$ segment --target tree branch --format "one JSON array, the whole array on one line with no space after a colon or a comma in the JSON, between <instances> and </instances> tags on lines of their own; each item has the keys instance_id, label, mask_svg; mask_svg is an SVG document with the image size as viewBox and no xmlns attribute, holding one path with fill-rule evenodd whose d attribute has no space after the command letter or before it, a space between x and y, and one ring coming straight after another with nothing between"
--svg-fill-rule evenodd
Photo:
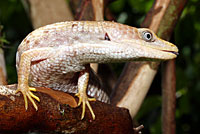
<instances>
[{"instance_id":1,"label":"tree branch","mask_svg":"<svg viewBox=\"0 0 200 134\"><path fill-rule=\"evenodd\" d=\"M58 22L70 20L73 20L73 17L70 8L69 9L68 5L65 0L47 0L49 1L43 0L28 0L28 1L30 5L30 14L29 14L32 20L32 23L35 29L42 26L53 23Z\"/></svg>"},{"instance_id":2,"label":"tree branch","mask_svg":"<svg viewBox=\"0 0 200 134\"><path fill-rule=\"evenodd\" d=\"M29 130L37 130L41 132L48 132L50 131L55 132L74 133L79 134L77 133L85 134L83 133L92 134L98 132L98 133L111 134L123 134L125 133L130 134L134 132L132 126L132 122L131 118L127 109L122 108L118 108L114 106L96 101L97 102L91 102L91 105L96 115L96 119L92 121L92 118L88 109L86 109L86 114L83 120L80 119L82 110L82 108L77 106L75 99L71 95L61 92L45 88L37 88L37 92L33 94L38 96L41 101L37 104L39 109L40 110L36 111L29 101L29 107L26 112L24 106L24 101L23 97L20 92L15 95L16 85L10 85L6 86L0 86L0 109L1 113L0 120L0 132L26 132ZM75 106L77 108L71 108Z\"/></svg>"},{"instance_id":3,"label":"tree branch","mask_svg":"<svg viewBox=\"0 0 200 134\"><path fill-rule=\"evenodd\" d=\"M175 66L175 60L170 60L172 61L165 62L163 63L162 70L162 96L162 128L163 134L175 134L176 132L176 123L175 119L176 101L176 83Z\"/></svg>"}]
</instances>

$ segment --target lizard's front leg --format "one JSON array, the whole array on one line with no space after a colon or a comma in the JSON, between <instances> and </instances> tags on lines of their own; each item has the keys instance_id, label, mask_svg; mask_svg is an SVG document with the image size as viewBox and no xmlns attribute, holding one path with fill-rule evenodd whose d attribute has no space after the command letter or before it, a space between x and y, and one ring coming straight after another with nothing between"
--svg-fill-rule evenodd
<instances>
[{"instance_id":1,"label":"lizard's front leg","mask_svg":"<svg viewBox=\"0 0 200 134\"><path fill-rule=\"evenodd\" d=\"M31 87L29 87L28 82L29 72L30 74L31 59L33 58L33 54L29 52L25 52L21 55L20 60L18 74L18 86L16 92L20 92L19 91L23 94L25 103L25 107L26 111L28 107L28 102L27 97L30 100L36 110L38 110L38 108L33 99L33 98L37 100L38 101L39 101L41 100L30 91L36 91L36 89Z\"/></svg>"},{"instance_id":2,"label":"lizard's front leg","mask_svg":"<svg viewBox=\"0 0 200 134\"><path fill-rule=\"evenodd\" d=\"M29 75L30 73L31 63L33 60L34 59L35 61L39 60L44 60L48 58L54 50L50 48L37 48L39 49L28 50L24 52L20 55L20 61L18 67L18 86L16 92L20 92L19 91L23 94L25 103L25 108L27 111L28 107L28 99L30 100L36 110L38 110L38 108L34 100L35 98L38 102L39 101L41 100L30 91L36 91L36 89L31 87L29 87L28 82Z\"/></svg>"},{"instance_id":3,"label":"lizard's front leg","mask_svg":"<svg viewBox=\"0 0 200 134\"><path fill-rule=\"evenodd\" d=\"M92 118L95 119L95 115L93 111L89 102L90 101L96 101L96 99L94 98L88 98L86 91L87 89L89 78L89 71L87 67L84 71L81 71L79 76L78 83L78 93L75 95L79 97L79 101L78 104L79 106L82 102L82 112L81 119L83 119L85 115L85 106L86 104L89 109L92 115Z\"/></svg>"}]
</instances>

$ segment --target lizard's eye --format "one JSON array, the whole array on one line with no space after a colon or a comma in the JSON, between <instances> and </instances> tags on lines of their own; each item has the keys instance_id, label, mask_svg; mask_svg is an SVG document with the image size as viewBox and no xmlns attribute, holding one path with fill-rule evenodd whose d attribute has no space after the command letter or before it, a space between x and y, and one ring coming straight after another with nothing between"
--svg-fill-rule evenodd
<instances>
[{"instance_id":1,"label":"lizard's eye","mask_svg":"<svg viewBox=\"0 0 200 134\"><path fill-rule=\"evenodd\" d=\"M152 41L153 36L152 33L149 32L149 31L146 31L142 32L142 37L144 40L149 42Z\"/></svg>"}]
</instances>

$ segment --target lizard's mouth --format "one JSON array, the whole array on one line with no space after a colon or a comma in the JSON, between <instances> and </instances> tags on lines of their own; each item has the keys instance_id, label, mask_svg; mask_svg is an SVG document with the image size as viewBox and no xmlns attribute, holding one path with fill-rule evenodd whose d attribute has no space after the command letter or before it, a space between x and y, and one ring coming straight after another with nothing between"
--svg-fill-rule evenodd
<instances>
[{"instance_id":1,"label":"lizard's mouth","mask_svg":"<svg viewBox=\"0 0 200 134\"><path fill-rule=\"evenodd\" d=\"M180 53L173 51L171 51L163 50L164 52L168 52L176 55L177 57L179 54Z\"/></svg>"}]
</instances>

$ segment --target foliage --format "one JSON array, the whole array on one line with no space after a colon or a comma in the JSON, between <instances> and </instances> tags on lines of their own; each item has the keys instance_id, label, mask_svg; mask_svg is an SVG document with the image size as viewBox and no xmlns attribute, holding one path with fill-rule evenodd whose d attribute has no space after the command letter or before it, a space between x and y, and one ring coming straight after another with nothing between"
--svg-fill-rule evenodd
<instances>
[{"instance_id":1,"label":"foliage","mask_svg":"<svg viewBox=\"0 0 200 134\"><path fill-rule=\"evenodd\" d=\"M15 83L17 82L15 62L15 58L16 50L19 44L28 33L31 32L32 28L30 21L28 18L28 17L24 10L23 6L21 2L17 0L1 0L0 3L0 24L4 27L3 32L4 34L5 32L6 40L11 42L4 47L3 47L5 52L6 64L8 79L8 83Z\"/></svg>"},{"instance_id":2,"label":"foliage","mask_svg":"<svg viewBox=\"0 0 200 134\"><path fill-rule=\"evenodd\" d=\"M9 42L5 39L6 37L5 38L5 33L2 33L3 26L1 24L0 27L0 48L5 47L4 44L9 44Z\"/></svg>"},{"instance_id":3,"label":"foliage","mask_svg":"<svg viewBox=\"0 0 200 134\"><path fill-rule=\"evenodd\" d=\"M179 44L179 47L181 51L181 53L177 62L177 101L178 99L177 106L176 116L177 118L177 127L181 129L177 129L178 134L179 133L194 133L198 131L199 125L200 116L199 113L200 111L198 107L200 104L199 96L200 92L200 82L199 84L200 78L199 79L200 70L200 34L200 14L197 12L200 12L200 1L196 0L192 0L188 2L187 6L184 10L180 20L176 28L174 36L176 44Z\"/></svg>"},{"instance_id":4,"label":"foliage","mask_svg":"<svg viewBox=\"0 0 200 134\"><path fill-rule=\"evenodd\" d=\"M177 90L176 94L177 100L176 121L177 125L177 133L180 134L193 133L198 132L199 123L200 117L200 111L198 107L200 104L200 98L199 100L200 90L200 48L200 0L190 0L187 5L183 12L172 37L171 41L179 46L180 54L177 59ZM6 39L11 43L5 45L10 47L8 48L4 48L7 66L8 77L9 83L16 83L15 59L15 55L17 47L22 40L32 29L29 18L25 12L23 6L21 2L16 0L0 0L0 24L4 26L3 32L5 33ZM144 102L140 111L135 119L140 124L144 124L145 128L144 133L148 134L161 133L161 99L160 74L159 72ZM111 3L109 7L114 16L116 16L116 20L122 23L134 26L139 27L145 16L145 15L150 9L154 1L155 0L117 0Z\"/></svg>"}]
</instances>

